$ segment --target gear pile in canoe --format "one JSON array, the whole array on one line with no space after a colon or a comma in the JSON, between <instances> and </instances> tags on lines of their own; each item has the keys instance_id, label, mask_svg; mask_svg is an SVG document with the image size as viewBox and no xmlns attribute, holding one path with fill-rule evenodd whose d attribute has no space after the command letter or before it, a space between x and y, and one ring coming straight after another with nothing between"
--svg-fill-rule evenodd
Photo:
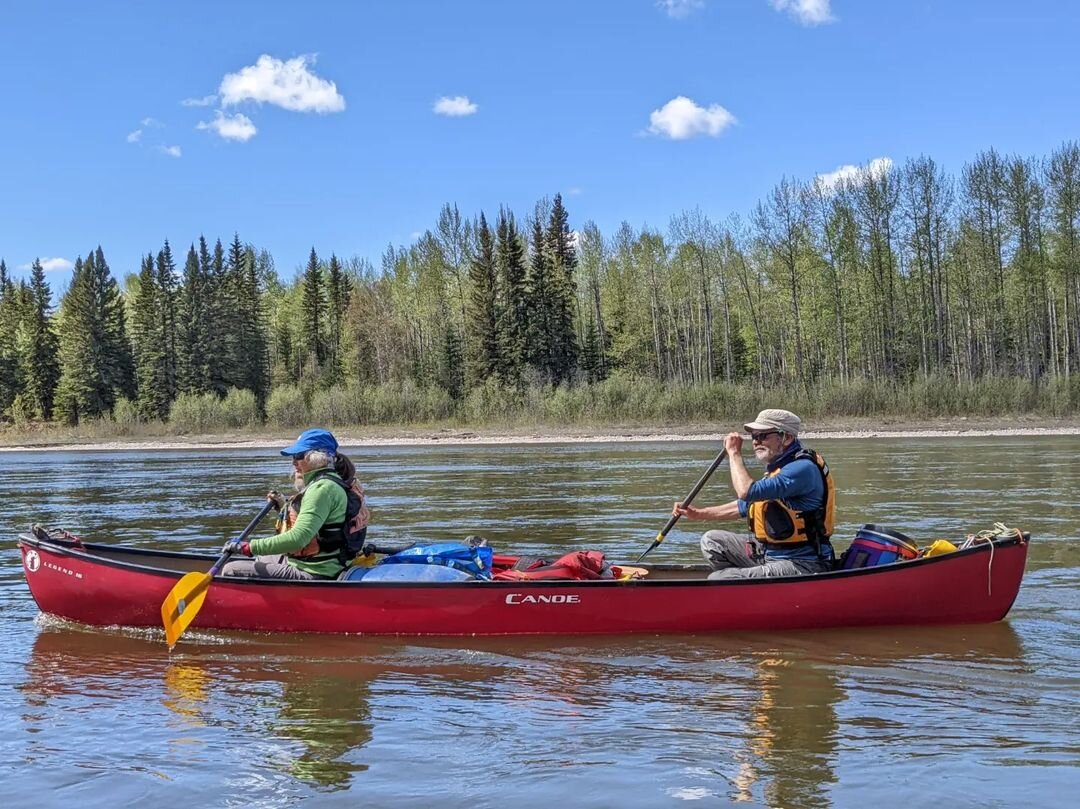
<instances>
[{"instance_id":1,"label":"gear pile in canoe","mask_svg":"<svg viewBox=\"0 0 1080 809\"><path fill-rule=\"evenodd\" d=\"M558 558L529 560L498 554L478 542L452 543L458 562L448 565L430 545L371 554L336 580L298 581L217 577L222 560L211 555L143 549L87 542L65 531L38 529L18 537L25 575L34 599L44 613L95 626L164 627L171 646L188 625L206 630L383 635L468 635L668 633L786 630L834 627L981 623L1002 620L1010 609L1021 585L1030 535L999 525L993 530L911 553L882 553L888 535L864 536L862 564L811 575L758 579L708 580L706 565L610 564L599 551L576 551Z\"/></svg>"}]
</instances>

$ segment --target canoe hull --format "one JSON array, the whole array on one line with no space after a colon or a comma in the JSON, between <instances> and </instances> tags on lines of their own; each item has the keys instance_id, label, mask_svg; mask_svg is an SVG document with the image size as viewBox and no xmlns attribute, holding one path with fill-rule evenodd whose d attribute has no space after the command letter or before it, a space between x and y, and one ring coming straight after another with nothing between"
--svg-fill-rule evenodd
<instances>
[{"instance_id":1,"label":"canoe hull","mask_svg":"<svg viewBox=\"0 0 1080 809\"><path fill-rule=\"evenodd\" d=\"M1008 613L1019 589L1027 554L1027 537L1001 539L949 555L868 569L788 578L714 582L692 576L693 569L656 566L656 577L624 582L602 581L418 583L300 582L215 579L192 627L297 633L345 633L379 635L464 635L680 633L809 629L848 626L961 624L999 621ZM85 624L160 628L160 604L185 571L210 569L211 557L19 537L25 575L34 598L41 611ZM682 571L676 578L664 578L665 572Z\"/></svg>"}]
</instances>

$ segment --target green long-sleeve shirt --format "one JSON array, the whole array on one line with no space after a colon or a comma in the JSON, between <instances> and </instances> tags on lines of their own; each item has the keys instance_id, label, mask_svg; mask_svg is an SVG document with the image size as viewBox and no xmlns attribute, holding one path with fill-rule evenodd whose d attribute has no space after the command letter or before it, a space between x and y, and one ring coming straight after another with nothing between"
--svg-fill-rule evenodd
<instances>
[{"instance_id":1,"label":"green long-sleeve shirt","mask_svg":"<svg viewBox=\"0 0 1080 809\"><path fill-rule=\"evenodd\" d=\"M292 528L280 534L251 540L250 547L253 555L272 555L293 553L306 547L326 523L341 523L345 520L348 498L342 486L334 480L341 480L335 473L327 474L325 468L305 473L304 479L306 487L297 518ZM341 565L334 559L318 562L310 562L290 557L287 562L302 570L320 576L336 576L341 570ZM324 473L314 482L310 481L319 472Z\"/></svg>"}]
</instances>

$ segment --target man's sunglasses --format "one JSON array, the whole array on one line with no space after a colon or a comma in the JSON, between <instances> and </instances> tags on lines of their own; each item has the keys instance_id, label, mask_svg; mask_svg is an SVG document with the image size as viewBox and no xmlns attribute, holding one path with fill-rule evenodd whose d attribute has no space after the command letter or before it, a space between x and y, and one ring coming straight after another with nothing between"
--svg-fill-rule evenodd
<instances>
[{"instance_id":1,"label":"man's sunglasses","mask_svg":"<svg viewBox=\"0 0 1080 809\"><path fill-rule=\"evenodd\" d=\"M753 442L760 442L771 436L780 434L780 431L766 431L764 432L751 432L750 436Z\"/></svg>"},{"instance_id":2,"label":"man's sunglasses","mask_svg":"<svg viewBox=\"0 0 1080 809\"><path fill-rule=\"evenodd\" d=\"M304 460L307 453L296 454L291 456L291 460L294 462Z\"/></svg>"}]
</instances>

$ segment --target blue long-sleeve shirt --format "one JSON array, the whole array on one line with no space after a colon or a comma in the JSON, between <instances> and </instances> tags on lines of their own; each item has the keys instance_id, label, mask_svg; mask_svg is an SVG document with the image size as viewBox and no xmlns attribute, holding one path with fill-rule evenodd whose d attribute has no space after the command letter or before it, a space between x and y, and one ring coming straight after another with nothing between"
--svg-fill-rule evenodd
<instances>
[{"instance_id":1,"label":"blue long-sleeve shirt","mask_svg":"<svg viewBox=\"0 0 1080 809\"><path fill-rule=\"evenodd\" d=\"M746 519L750 503L775 500L784 502L790 508L797 511L810 511L821 507L826 494L821 474L815 463L807 458L792 460L793 456L803 448L797 439L786 452L765 468L768 473L780 469L778 474L755 481L751 485L746 498L737 500L740 515ZM768 558L785 559L817 559L817 553L813 547L807 547L790 549L770 547L765 551Z\"/></svg>"}]
</instances>

